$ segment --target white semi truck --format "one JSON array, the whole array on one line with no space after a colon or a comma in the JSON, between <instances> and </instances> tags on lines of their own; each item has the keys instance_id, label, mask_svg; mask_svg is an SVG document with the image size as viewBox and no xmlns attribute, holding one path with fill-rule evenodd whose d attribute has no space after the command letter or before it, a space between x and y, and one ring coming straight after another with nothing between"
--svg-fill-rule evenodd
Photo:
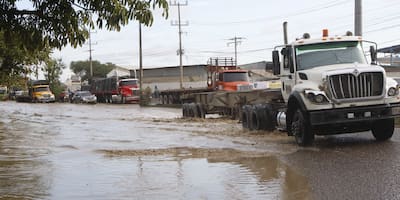
<instances>
[{"instance_id":1,"label":"white semi truck","mask_svg":"<svg viewBox=\"0 0 400 200\"><path fill-rule=\"evenodd\" d=\"M273 71L280 79L282 84L281 89L282 98L276 101L254 105L243 105L241 120L244 128L271 130L275 129L286 130L289 136L294 136L298 145L304 146L312 144L315 135L323 135L358 132L371 130L374 137L379 141L390 139L394 131L394 118L400 115L400 101L398 84L394 79L387 77L384 69L376 64L376 43L365 41L359 36L354 36L349 32L343 36L329 36L328 31L324 29L322 38L312 39L308 33L291 44L287 44L286 23L284 23L284 45L276 47L273 53ZM370 63L363 48L366 43L373 44L369 47Z\"/></svg>"}]
</instances>

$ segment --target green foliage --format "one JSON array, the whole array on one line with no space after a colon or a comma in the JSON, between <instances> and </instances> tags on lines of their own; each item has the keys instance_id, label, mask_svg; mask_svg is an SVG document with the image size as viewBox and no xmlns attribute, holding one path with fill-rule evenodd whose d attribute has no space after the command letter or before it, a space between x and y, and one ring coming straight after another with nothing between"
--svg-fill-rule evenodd
<instances>
[{"instance_id":1,"label":"green foliage","mask_svg":"<svg viewBox=\"0 0 400 200\"><path fill-rule=\"evenodd\" d=\"M63 69L67 68L66 67L64 63L63 63L61 59L49 59L45 61L45 66L41 69L44 73L45 77L49 82L50 87L51 91L55 94L56 98L65 90L65 88L61 83L59 79L62 74Z\"/></svg>"},{"instance_id":2,"label":"green foliage","mask_svg":"<svg viewBox=\"0 0 400 200\"><path fill-rule=\"evenodd\" d=\"M50 49L48 46L36 50L24 48L23 38L18 37L19 35L9 31L0 31L0 76L5 76L19 74L23 73L27 74L32 70L26 66L37 65L46 60L49 59Z\"/></svg>"},{"instance_id":3,"label":"green foliage","mask_svg":"<svg viewBox=\"0 0 400 200\"><path fill-rule=\"evenodd\" d=\"M16 5L22 1L10 0L1 0L0 6L0 80L10 80L17 75L24 74L29 74L32 70L26 66L38 65L49 59L52 48L56 48L60 49L68 44L74 47L80 46L85 43L88 36L88 26L91 30L96 26L101 29L114 30L118 30L132 20L138 20L143 24L149 26L152 24L153 20L152 10L158 8L163 11L163 16L168 17L168 5L167 0L57 0L27 0L22 2L27 5L31 5L31 8L23 9ZM104 72L95 73L96 76L102 76Z\"/></svg>"},{"instance_id":4,"label":"green foliage","mask_svg":"<svg viewBox=\"0 0 400 200\"><path fill-rule=\"evenodd\" d=\"M45 65L42 69L42 70L44 73L46 80L48 80L50 84L50 85L55 84L58 82L60 82L59 79L62 74L62 70L66 68L65 64L64 63L63 64L61 59L50 59L45 61Z\"/></svg>"},{"instance_id":5,"label":"green foliage","mask_svg":"<svg viewBox=\"0 0 400 200\"><path fill-rule=\"evenodd\" d=\"M72 61L70 65L70 69L76 74L81 77L81 81L89 80L90 74L90 61ZM114 64L110 63L102 64L98 61L92 61L93 77L97 77L101 78L102 77L106 77L107 73L108 73L116 67L118 67Z\"/></svg>"},{"instance_id":6,"label":"green foliage","mask_svg":"<svg viewBox=\"0 0 400 200\"><path fill-rule=\"evenodd\" d=\"M41 49L46 46L57 48L70 44L75 47L83 44L88 36L88 31L86 27L93 28L95 25L101 29L114 30L118 31L131 20L137 20L145 25L150 26L153 21L152 10L158 8L163 9L163 16L167 17L168 13L168 4L166 0L77 0L73 1L69 0L35 0L23 1L32 3L32 9L18 9L16 0L3 0L0 4L0 31L6 31L13 32L17 38L23 39L21 42L26 49Z\"/></svg>"},{"instance_id":7,"label":"green foliage","mask_svg":"<svg viewBox=\"0 0 400 200\"><path fill-rule=\"evenodd\" d=\"M57 100L60 95L63 91L66 91L66 86L62 84L59 81L50 85L50 88L54 95L55 95L56 99Z\"/></svg>"}]
</instances>

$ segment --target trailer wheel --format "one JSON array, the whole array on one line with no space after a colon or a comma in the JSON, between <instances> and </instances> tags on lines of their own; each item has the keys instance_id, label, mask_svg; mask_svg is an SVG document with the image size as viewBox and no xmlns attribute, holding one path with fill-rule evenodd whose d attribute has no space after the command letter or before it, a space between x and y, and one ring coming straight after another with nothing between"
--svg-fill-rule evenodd
<instances>
[{"instance_id":1,"label":"trailer wheel","mask_svg":"<svg viewBox=\"0 0 400 200\"><path fill-rule=\"evenodd\" d=\"M385 119L381 120L378 120L373 123L373 126L371 130L373 135L377 141L384 141L389 139L392 137L394 130L394 119Z\"/></svg>"},{"instance_id":2,"label":"trailer wheel","mask_svg":"<svg viewBox=\"0 0 400 200\"><path fill-rule=\"evenodd\" d=\"M188 105L189 104L186 103L182 104L182 114L183 118L187 118L188 116Z\"/></svg>"},{"instance_id":3,"label":"trailer wheel","mask_svg":"<svg viewBox=\"0 0 400 200\"><path fill-rule=\"evenodd\" d=\"M192 110L192 116L190 117L196 118L200 118L199 106L198 108L197 104L193 103L189 104L190 106L191 112Z\"/></svg>"},{"instance_id":4,"label":"trailer wheel","mask_svg":"<svg viewBox=\"0 0 400 200\"><path fill-rule=\"evenodd\" d=\"M242 123L242 127L247 129L251 130L253 129L252 124L251 116L252 106L250 105L245 105L244 107L243 105L241 119Z\"/></svg>"},{"instance_id":5,"label":"trailer wheel","mask_svg":"<svg viewBox=\"0 0 400 200\"><path fill-rule=\"evenodd\" d=\"M192 118L195 117L197 109L194 105L195 104L188 104L187 107L188 112L187 113L189 114L186 116Z\"/></svg>"},{"instance_id":6,"label":"trailer wheel","mask_svg":"<svg viewBox=\"0 0 400 200\"><path fill-rule=\"evenodd\" d=\"M174 97L172 94L170 96L169 94L168 101L169 104L173 104L174 102Z\"/></svg>"},{"instance_id":7,"label":"trailer wheel","mask_svg":"<svg viewBox=\"0 0 400 200\"><path fill-rule=\"evenodd\" d=\"M257 130L261 130L262 128L262 124L261 124L263 120L263 118L262 113L260 109L256 107L253 107L251 114L250 112L251 116L251 123L250 125L252 129Z\"/></svg>"},{"instance_id":8,"label":"trailer wheel","mask_svg":"<svg viewBox=\"0 0 400 200\"><path fill-rule=\"evenodd\" d=\"M202 104L198 103L196 105L198 112L199 116L197 116L204 119L206 114L205 111L205 110Z\"/></svg>"},{"instance_id":9,"label":"trailer wheel","mask_svg":"<svg viewBox=\"0 0 400 200\"><path fill-rule=\"evenodd\" d=\"M276 120L275 119L276 117L274 113L275 113L272 106L268 104L262 106L263 120L263 124L262 122L263 128L263 130L272 131L275 129Z\"/></svg>"},{"instance_id":10,"label":"trailer wheel","mask_svg":"<svg viewBox=\"0 0 400 200\"><path fill-rule=\"evenodd\" d=\"M296 143L301 146L306 146L311 145L314 139L314 134L312 133L310 125L304 114L300 109L296 109L293 115L290 126L291 126L291 130L293 134L295 137Z\"/></svg>"}]
</instances>

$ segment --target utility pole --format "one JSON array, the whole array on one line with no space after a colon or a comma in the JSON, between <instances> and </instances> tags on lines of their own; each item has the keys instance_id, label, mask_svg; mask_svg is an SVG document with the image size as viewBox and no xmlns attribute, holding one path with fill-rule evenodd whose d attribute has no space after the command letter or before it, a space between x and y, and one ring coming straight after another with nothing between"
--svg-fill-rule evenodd
<instances>
[{"instance_id":1,"label":"utility pole","mask_svg":"<svg viewBox=\"0 0 400 200\"><path fill-rule=\"evenodd\" d=\"M362 0L355 0L355 26L354 28L355 36L362 36Z\"/></svg>"},{"instance_id":2,"label":"utility pole","mask_svg":"<svg viewBox=\"0 0 400 200\"><path fill-rule=\"evenodd\" d=\"M91 80L93 77L93 73L92 58L92 51L95 51L92 49L92 45L96 45L98 43L92 43L91 38L91 34L96 32L91 32L89 29L89 56L90 72L90 76Z\"/></svg>"},{"instance_id":3,"label":"utility pole","mask_svg":"<svg viewBox=\"0 0 400 200\"><path fill-rule=\"evenodd\" d=\"M139 81L140 101L140 105L144 105L146 103L142 102L144 101L143 94L143 69L142 52L142 37L141 22L139 22Z\"/></svg>"},{"instance_id":4,"label":"utility pole","mask_svg":"<svg viewBox=\"0 0 400 200\"><path fill-rule=\"evenodd\" d=\"M184 52L184 51L182 48L182 41L181 36L183 32L181 27L183 26L187 26L190 24L186 21L187 22L181 22L180 9L181 6L187 6L188 4L188 2L186 0L183 4L175 1L174 3L170 2L170 6L177 6L178 8L178 21L171 21L171 25L174 26L178 26L179 32L179 49L177 53L179 55L180 63L180 88L183 89L183 71L182 56Z\"/></svg>"},{"instance_id":5,"label":"utility pole","mask_svg":"<svg viewBox=\"0 0 400 200\"><path fill-rule=\"evenodd\" d=\"M233 38L227 39L232 41L233 42L228 42L227 45L229 46L230 44L234 44L235 56L235 64L237 67L238 62L237 61L237 47L240 43L241 45L242 40L247 38L241 37L236 37L236 36Z\"/></svg>"}]
</instances>

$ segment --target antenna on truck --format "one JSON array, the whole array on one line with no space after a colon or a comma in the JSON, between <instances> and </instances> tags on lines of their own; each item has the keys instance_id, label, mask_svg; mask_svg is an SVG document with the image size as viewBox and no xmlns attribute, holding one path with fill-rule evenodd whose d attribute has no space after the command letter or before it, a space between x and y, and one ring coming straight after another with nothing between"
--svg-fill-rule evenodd
<instances>
[{"instance_id":1,"label":"antenna on truck","mask_svg":"<svg viewBox=\"0 0 400 200\"><path fill-rule=\"evenodd\" d=\"M284 39L284 44L287 45L288 43L287 28L287 24L286 20L283 24Z\"/></svg>"}]
</instances>

